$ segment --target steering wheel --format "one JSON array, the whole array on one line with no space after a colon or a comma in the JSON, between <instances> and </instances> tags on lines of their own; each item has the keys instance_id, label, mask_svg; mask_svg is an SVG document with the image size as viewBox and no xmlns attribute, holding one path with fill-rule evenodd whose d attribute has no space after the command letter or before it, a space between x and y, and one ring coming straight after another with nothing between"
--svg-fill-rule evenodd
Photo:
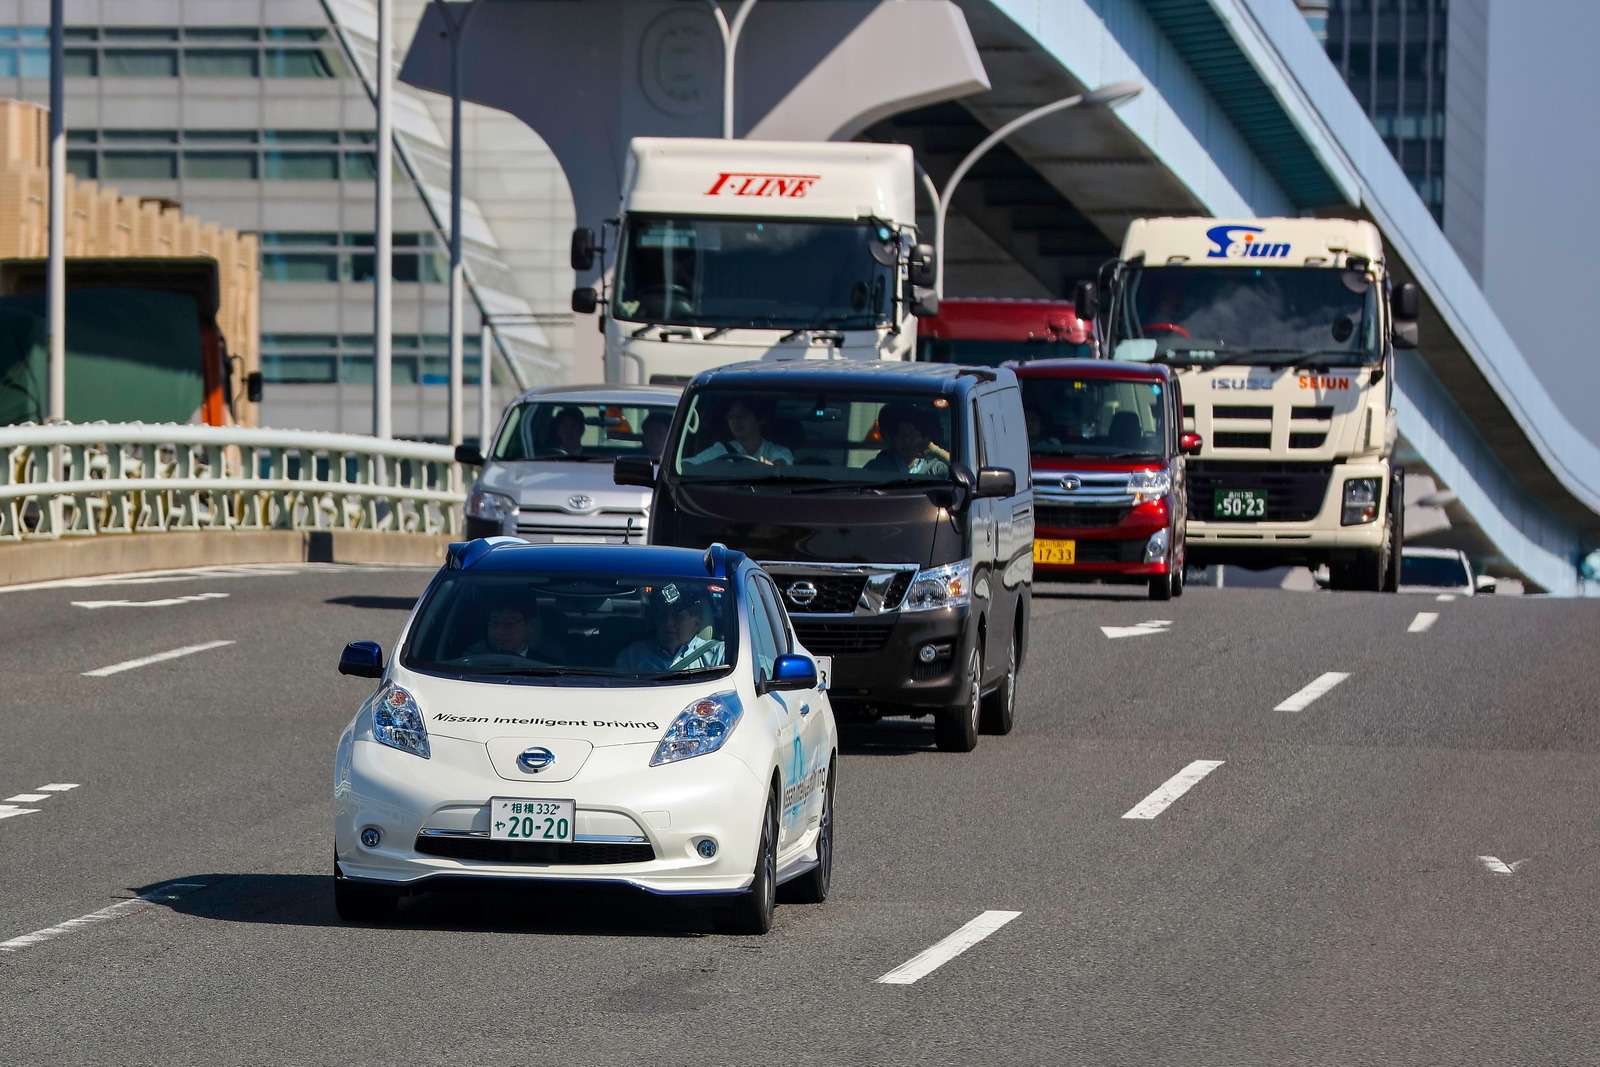
<instances>
[{"instance_id":1,"label":"steering wheel","mask_svg":"<svg viewBox=\"0 0 1600 1067\"><path fill-rule=\"evenodd\" d=\"M709 462L722 464L743 463L750 463L759 464L763 462L760 458L737 452L729 451L714 458Z\"/></svg>"},{"instance_id":2,"label":"steering wheel","mask_svg":"<svg viewBox=\"0 0 1600 1067\"><path fill-rule=\"evenodd\" d=\"M1142 325L1142 331L1147 336L1153 332L1170 333L1178 335L1184 338L1192 338L1189 330L1180 324L1169 322L1156 322Z\"/></svg>"},{"instance_id":3,"label":"steering wheel","mask_svg":"<svg viewBox=\"0 0 1600 1067\"><path fill-rule=\"evenodd\" d=\"M659 307L663 316L670 315L681 310L685 312L693 311L693 297L688 285L673 283L640 288L638 295L642 307Z\"/></svg>"}]
</instances>

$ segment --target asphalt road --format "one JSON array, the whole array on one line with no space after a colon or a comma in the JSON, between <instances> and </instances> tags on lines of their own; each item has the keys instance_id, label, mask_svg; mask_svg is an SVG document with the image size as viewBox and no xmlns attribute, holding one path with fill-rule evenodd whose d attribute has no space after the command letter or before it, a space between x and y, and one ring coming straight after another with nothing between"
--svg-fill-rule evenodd
<instances>
[{"instance_id":1,"label":"asphalt road","mask_svg":"<svg viewBox=\"0 0 1600 1067\"><path fill-rule=\"evenodd\" d=\"M388 927L344 927L330 904L330 770L333 744L367 687L333 669L344 641L369 637L390 645L428 571L282 566L151 581L0 593L0 1063L482 1063L1600 1064L1600 712L1592 668L1600 604L1527 598L1464 599L1199 588L1161 606L1124 592L1040 590L1015 732L964 756L934 752L928 727L901 722L846 730L838 793L839 839L833 897L823 906L785 905L767 938L718 936L695 909L621 892L455 893L418 898ZM1017 916L911 985L876 981L987 911ZM101 677L84 672L219 640L231 643ZM1329 672L1348 675L1298 711L1276 709ZM1211 769L1175 798L1159 788L1198 760ZM73 602L164 599L173 604L82 608ZM1419 611L1438 614L1426 631L1410 633Z\"/></svg>"}]
</instances>

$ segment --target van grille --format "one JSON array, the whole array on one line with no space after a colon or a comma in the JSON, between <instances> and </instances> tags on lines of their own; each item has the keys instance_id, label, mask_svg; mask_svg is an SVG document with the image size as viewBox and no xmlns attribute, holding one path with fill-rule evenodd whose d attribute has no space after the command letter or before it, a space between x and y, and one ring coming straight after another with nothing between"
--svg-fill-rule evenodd
<instances>
[{"instance_id":1,"label":"van grille","mask_svg":"<svg viewBox=\"0 0 1600 1067\"><path fill-rule=\"evenodd\" d=\"M805 575L789 574L777 577L778 586L783 595L785 606L791 614L808 613L852 614L855 610L867 580L864 575ZM799 583L808 583L818 591L816 597L803 605L791 596L791 589Z\"/></svg>"},{"instance_id":2,"label":"van grille","mask_svg":"<svg viewBox=\"0 0 1600 1067\"><path fill-rule=\"evenodd\" d=\"M1216 489L1263 489L1267 494L1265 521L1305 522L1313 519L1322 508L1331 476L1331 466L1325 464L1258 462L1223 462L1190 460L1187 469L1189 515L1195 518L1217 520L1214 511Z\"/></svg>"},{"instance_id":3,"label":"van grille","mask_svg":"<svg viewBox=\"0 0 1600 1067\"><path fill-rule=\"evenodd\" d=\"M491 840L487 838L418 836L415 846L417 852L446 858L503 864L584 865L605 865L650 862L656 858L652 846L647 843L617 843L595 842L557 843Z\"/></svg>"},{"instance_id":4,"label":"van grille","mask_svg":"<svg viewBox=\"0 0 1600 1067\"><path fill-rule=\"evenodd\" d=\"M801 617L791 619L801 642L809 652L819 655L837 655L873 652L883 648L893 628L893 622L817 621Z\"/></svg>"}]
</instances>

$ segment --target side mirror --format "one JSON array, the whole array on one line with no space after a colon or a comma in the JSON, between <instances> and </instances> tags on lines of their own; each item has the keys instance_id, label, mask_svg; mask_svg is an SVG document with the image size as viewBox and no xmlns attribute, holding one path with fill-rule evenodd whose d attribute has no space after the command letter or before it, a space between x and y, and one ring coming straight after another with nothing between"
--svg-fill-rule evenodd
<instances>
[{"instance_id":1,"label":"side mirror","mask_svg":"<svg viewBox=\"0 0 1600 1067\"><path fill-rule=\"evenodd\" d=\"M656 481L656 463L647 456L618 456L614 462L613 479L615 484L622 486L634 486L646 488L654 488Z\"/></svg>"},{"instance_id":2,"label":"side mirror","mask_svg":"<svg viewBox=\"0 0 1600 1067\"><path fill-rule=\"evenodd\" d=\"M909 281L916 288L933 288L937 285L936 264L936 255L933 246L926 244L918 244L913 250L909 258Z\"/></svg>"},{"instance_id":3,"label":"side mirror","mask_svg":"<svg viewBox=\"0 0 1600 1067\"><path fill-rule=\"evenodd\" d=\"M1393 323L1392 335L1394 347L1401 349L1416 349L1418 345L1418 324L1414 321L1397 321Z\"/></svg>"},{"instance_id":4,"label":"side mirror","mask_svg":"<svg viewBox=\"0 0 1600 1067\"><path fill-rule=\"evenodd\" d=\"M477 445L467 444L458 444L454 450L454 458L457 463L473 466L482 466L485 461L480 449Z\"/></svg>"},{"instance_id":5,"label":"side mirror","mask_svg":"<svg viewBox=\"0 0 1600 1067\"><path fill-rule=\"evenodd\" d=\"M1181 435L1179 442L1179 453L1185 456L1199 455L1203 446L1203 437L1197 433L1186 432Z\"/></svg>"},{"instance_id":6,"label":"side mirror","mask_svg":"<svg viewBox=\"0 0 1600 1067\"><path fill-rule=\"evenodd\" d=\"M940 301L938 295L931 288L915 295L910 306L913 316L920 318L932 317L938 314Z\"/></svg>"},{"instance_id":7,"label":"side mirror","mask_svg":"<svg viewBox=\"0 0 1600 1067\"><path fill-rule=\"evenodd\" d=\"M808 656L789 653L780 655L775 660L772 678L764 682L759 688L762 693L778 691L789 691L815 688L818 684L818 673L814 663Z\"/></svg>"},{"instance_id":8,"label":"side mirror","mask_svg":"<svg viewBox=\"0 0 1600 1067\"><path fill-rule=\"evenodd\" d=\"M1096 317L1098 309L1098 298L1095 283L1086 280L1077 282L1074 287L1073 294L1074 311L1077 318L1088 321L1092 320Z\"/></svg>"},{"instance_id":9,"label":"side mirror","mask_svg":"<svg viewBox=\"0 0 1600 1067\"><path fill-rule=\"evenodd\" d=\"M1478 575L1475 580L1475 589L1477 594L1482 595L1491 595L1495 593L1497 588L1497 579L1487 575Z\"/></svg>"},{"instance_id":10,"label":"side mirror","mask_svg":"<svg viewBox=\"0 0 1600 1067\"><path fill-rule=\"evenodd\" d=\"M598 306L598 293L595 287L575 287L571 295L570 308L575 313L585 315L592 314Z\"/></svg>"},{"instance_id":11,"label":"side mirror","mask_svg":"<svg viewBox=\"0 0 1600 1067\"><path fill-rule=\"evenodd\" d=\"M976 482L976 496L981 497L1006 497L1016 494L1016 474L1010 469L994 467L983 467L978 472Z\"/></svg>"},{"instance_id":12,"label":"side mirror","mask_svg":"<svg viewBox=\"0 0 1600 1067\"><path fill-rule=\"evenodd\" d=\"M1420 291L1414 282L1405 282L1395 291L1393 307L1394 318L1399 322L1414 322L1420 317Z\"/></svg>"},{"instance_id":13,"label":"side mirror","mask_svg":"<svg viewBox=\"0 0 1600 1067\"><path fill-rule=\"evenodd\" d=\"M348 644L343 651L339 665L339 674L369 678L381 678L383 674L383 655L381 647L378 643L370 641L356 641Z\"/></svg>"},{"instance_id":14,"label":"side mirror","mask_svg":"<svg viewBox=\"0 0 1600 1067\"><path fill-rule=\"evenodd\" d=\"M246 399L252 403L261 403L264 393L264 378L262 372L256 371L248 374L245 381L246 387Z\"/></svg>"},{"instance_id":15,"label":"side mirror","mask_svg":"<svg viewBox=\"0 0 1600 1067\"><path fill-rule=\"evenodd\" d=\"M594 230L587 227L576 227L573 232L570 245L570 263L573 270L579 272L588 271L593 267L596 256L596 242Z\"/></svg>"}]
</instances>

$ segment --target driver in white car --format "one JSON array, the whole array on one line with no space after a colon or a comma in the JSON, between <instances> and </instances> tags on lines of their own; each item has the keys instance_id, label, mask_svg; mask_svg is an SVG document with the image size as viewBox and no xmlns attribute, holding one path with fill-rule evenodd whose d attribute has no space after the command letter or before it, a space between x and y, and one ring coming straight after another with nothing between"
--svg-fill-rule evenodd
<instances>
[{"instance_id":1,"label":"driver in white car","mask_svg":"<svg viewBox=\"0 0 1600 1067\"><path fill-rule=\"evenodd\" d=\"M726 456L744 457L767 465L785 464L792 465L795 459L789 448L766 439L764 435L764 419L750 402L742 398L733 400L726 413L726 423L731 436L728 441L717 441L684 462L693 465L703 464Z\"/></svg>"},{"instance_id":2,"label":"driver in white car","mask_svg":"<svg viewBox=\"0 0 1600 1067\"><path fill-rule=\"evenodd\" d=\"M670 583L650 595L649 610L652 632L651 637L638 640L625 647L618 656L616 666L619 671L635 673L664 673L719 666L725 663L725 642L703 635L707 614L698 593Z\"/></svg>"}]
</instances>

